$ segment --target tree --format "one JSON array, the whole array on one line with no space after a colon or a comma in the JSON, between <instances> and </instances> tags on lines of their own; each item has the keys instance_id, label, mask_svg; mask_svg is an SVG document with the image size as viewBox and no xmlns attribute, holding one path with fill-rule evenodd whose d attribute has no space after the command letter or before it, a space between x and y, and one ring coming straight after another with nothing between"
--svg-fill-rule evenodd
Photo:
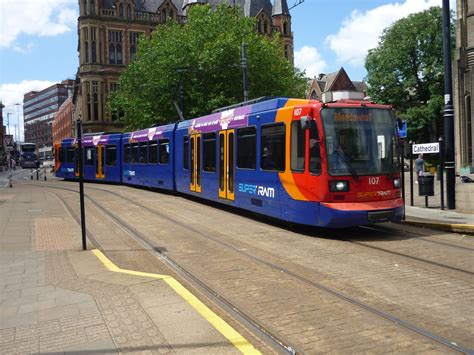
<instances>
[{"instance_id":1,"label":"tree","mask_svg":"<svg viewBox=\"0 0 474 355\"><path fill-rule=\"evenodd\" d=\"M375 101L394 105L401 116L406 118L410 128L409 137L419 142L425 142L437 138L442 129L444 82L443 47L442 28L442 12L440 7L433 7L423 12L413 14L398 21L383 31L378 47L369 51L365 64L368 74L366 79L369 87L368 93ZM454 26L452 26L452 42L454 45Z\"/></svg>"},{"instance_id":2,"label":"tree","mask_svg":"<svg viewBox=\"0 0 474 355\"><path fill-rule=\"evenodd\" d=\"M120 76L120 90L110 97L110 110L123 113L122 120L130 130L176 121L177 114L172 104L173 97L177 98L177 91L181 77L184 89L184 117L190 118L210 113L214 109L243 101L243 91L241 61L241 44L245 42L247 47L250 99L267 95L300 97L304 95L306 81L303 74L296 69L285 59L279 37L268 38L257 33L255 19L243 17L238 8L222 5L213 10L207 5L194 6L189 10L187 21L184 25L171 21L159 26L149 39L144 38L140 39L137 57Z\"/></svg>"}]
</instances>

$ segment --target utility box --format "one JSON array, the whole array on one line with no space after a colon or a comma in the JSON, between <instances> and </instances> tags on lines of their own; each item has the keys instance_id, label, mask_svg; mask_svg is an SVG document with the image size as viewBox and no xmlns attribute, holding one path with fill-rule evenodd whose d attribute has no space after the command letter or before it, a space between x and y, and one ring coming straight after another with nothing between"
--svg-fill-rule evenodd
<instances>
[{"instance_id":1,"label":"utility box","mask_svg":"<svg viewBox=\"0 0 474 355\"><path fill-rule=\"evenodd\" d=\"M421 175L418 177L419 195L420 196L434 196L434 176L432 175Z\"/></svg>"}]
</instances>

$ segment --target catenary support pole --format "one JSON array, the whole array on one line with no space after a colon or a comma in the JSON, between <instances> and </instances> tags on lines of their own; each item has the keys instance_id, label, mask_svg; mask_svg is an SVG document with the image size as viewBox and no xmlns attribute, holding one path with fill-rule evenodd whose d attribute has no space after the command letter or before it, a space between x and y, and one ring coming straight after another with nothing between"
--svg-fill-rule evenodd
<instances>
[{"instance_id":1,"label":"catenary support pole","mask_svg":"<svg viewBox=\"0 0 474 355\"><path fill-rule=\"evenodd\" d=\"M442 137L439 138L440 158L440 196L441 210L445 210L444 191L444 142Z\"/></svg>"},{"instance_id":2,"label":"catenary support pole","mask_svg":"<svg viewBox=\"0 0 474 355\"><path fill-rule=\"evenodd\" d=\"M83 164L83 158L82 135L82 124L80 118L79 118L76 125L77 137L78 154L79 164L78 163L79 171L79 186L80 204L81 222L82 242L82 246L83 250L87 250L86 233L85 215L84 194L84 187Z\"/></svg>"},{"instance_id":3,"label":"catenary support pole","mask_svg":"<svg viewBox=\"0 0 474 355\"><path fill-rule=\"evenodd\" d=\"M413 178L413 146L414 142L410 141L409 143L410 147L410 205L413 206L414 206L414 197Z\"/></svg>"},{"instance_id":4,"label":"catenary support pole","mask_svg":"<svg viewBox=\"0 0 474 355\"><path fill-rule=\"evenodd\" d=\"M402 197L404 208L403 216L402 219L405 220L405 198L406 200L405 191L405 173L404 169L405 161L405 152L404 141L399 142L400 155L400 159L401 179L402 193Z\"/></svg>"},{"instance_id":5,"label":"catenary support pole","mask_svg":"<svg viewBox=\"0 0 474 355\"><path fill-rule=\"evenodd\" d=\"M444 54L445 94L444 99L445 103L444 114L444 140L445 142L444 147L446 176L447 206L448 209L455 209L455 159L454 122L454 111L452 103L452 80L451 57L451 29L449 0L443 0L443 42Z\"/></svg>"},{"instance_id":6,"label":"catenary support pole","mask_svg":"<svg viewBox=\"0 0 474 355\"><path fill-rule=\"evenodd\" d=\"M248 77L248 70L247 59L246 44L242 42L242 60L243 80L244 101L248 101L249 100Z\"/></svg>"}]
</instances>

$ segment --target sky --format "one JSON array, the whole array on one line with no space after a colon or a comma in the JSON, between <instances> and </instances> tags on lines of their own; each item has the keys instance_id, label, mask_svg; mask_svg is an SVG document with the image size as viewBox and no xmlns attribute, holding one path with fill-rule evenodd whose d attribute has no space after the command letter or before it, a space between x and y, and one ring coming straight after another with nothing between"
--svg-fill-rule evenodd
<instances>
[{"instance_id":1,"label":"sky","mask_svg":"<svg viewBox=\"0 0 474 355\"><path fill-rule=\"evenodd\" d=\"M5 106L3 113L5 126L8 117L10 125L9 131L12 135L17 124L16 136L21 141L23 136L23 115L22 111L23 95L31 90L40 90L68 78L74 78L78 67L77 34L78 0L0 0L0 99ZM313 77L321 73L328 73L336 71L342 66L352 80L363 80L366 75L364 60L369 49L376 47L382 31L399 19L434 6L441 6L442 0L305 0L301 4L291 9L294 44L295 66L306 71L307 77ZM289 8L300 1L287 0ZM451 9L455 9L456 0L450 0Z\"/></svg>"}]
</instances>

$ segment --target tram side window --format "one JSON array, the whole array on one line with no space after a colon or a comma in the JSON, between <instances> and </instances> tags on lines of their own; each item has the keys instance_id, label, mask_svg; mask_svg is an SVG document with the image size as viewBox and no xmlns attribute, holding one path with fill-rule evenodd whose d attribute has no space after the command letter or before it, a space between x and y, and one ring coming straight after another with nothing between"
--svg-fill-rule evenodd
<instances>
[{"instance_id":1,"label":"tram side window","mask_svg":"<svg viewBox=\"0 0 474 355\"><path fill-rule=\"evenodd\" d=\"M162 164L168 164L169 162L169 139L161 139L163 140L159 140L159 163Z\"/></svg>"},{"instance_id":2,"label":"tram side window","mask_svg":"<svg viewBox=\"0 0 474 355\"><path fill-rule=\"evenodd\" d=\"M106 148L106 166L116 166L117 164L117 146L115 145L107 145Z\"/></svg>"},{"instance_id":3,"label":"tram side window","mask_svg":"<svg viewBox=\"0 0 474 355\"><path fill-rule=\"evenodd\" d=\"M320 141L319 134L316 122L314 121L310 121L310 129L309 127L310 132L309 155L309 169L311 173L316 174L321 174L321 162Z\"/></svg>"},{"instance_id":4,"label":"tram side window","mask_svg":"<svg viewBox=\"0 0 474 355\"><path fill-rule=\"evenodd\" d=\"M139 158L139 144L137 143L132 143L131 146L131 152L132 164L138 164Z\"/></svg>"},{"instance_id":5,"label":"tram side window","mask_svg":"<svg viewBox=\"0 0 474 355\"><path fill-rule=\"evenodd\" d=\"M65 162L66 148L59 148L59 153L58 151L59 156L58 157L60 163Z\"/></svg>"},{"instance_id":6,"label":"tram side window","mask_svg":"<svg viewBox=\"0 0 474 355\"><path fill-rule=\"evenodd\" d=\"M147 164L148 160L147 155L148 146L147 142L142 142L140 143L139 144L139 163L142 164Z\"/></svg>"},{"instance_id":7,"label":"tram side window","mask_svg":"<svg viewBox=\"0 0 474 355\"><path fill-rule=\"evenodd\" d=\"M237 130L237 167L244 169L256 169L256 148L257 144L256 135L256 127L246 127Z\"/></svg>"},{"instance_id":8,"label":"tram side window","mask_svg":"<svg viewBox=\"0 0 474 355\"><path fill-rule=\"evenodd\" d=\"M302 122L298 120L299 121L293 121L291 125L291 170L300 172L305 170L305 152L306 134L306 130L301 127Z\"/></svg>"},{"instance_id":9,"label":"tram side window","mask_svg":"<svg viewBox=\"0 0 474 355\"><path fill-rule=\"evenodd\" d=\"M85 148L85 165L90 165L90 166L94 165L94 148L92 147L89 147Z\"/></svg>"},{"instance_id":10,"label":"tram side window","mask_svg":"<svg viewBox=\"0 0 474 355\"><path fill-rule=\"evenodd\" d=\"M149 164L157 164L158 162L158 144L156 140L154 140L149 142L149 161L148 159Z\"/></svg>"},{"instance_id":11,"label":"tram side window","mask_svg":"<svg viewBox=\"0 0 474 355\"><path fill-rule=\"evenodd\" d=\"M216 133L208 133L203 135L203 171L210 172L216 172Z\"/></svg>"},{"instance_id":12,"label":"tram side window","mask_svg":"<svg viewBox=\"0 0 474 355\"><path fill-rule=\"evenodd\" d=\"M189 168L189 139L186 135L183 139L183 169L188 170Z\"/></svg>"},{"instance_id":13,"label":"tram side window","mask_svg":"<svg viewBox=\"0 0 474 355\"><path fill-rule=\"evenodd\" d=\"M275 124L271 125L262 126L261 131L261 169L271 171L285 171L285 124Z\"/></svg>"},{"instance_id":14,"label":"tram side window","mask_svg":"<svg viewBox=\"0 0 474 355\"><path fill-rule=\"evenodd\" d=\"M123 149L123 153L124 159L123 157L124 163L130 163L131 161L131 155L130 148L130 144L124 144Z\"/></svg>"},{"instance_id":15,"label":"tram side window","mask_svg":"<svg viewBox=\"0 0 474 355\"><path fill-rule=\"evenodd\" d=\"M67 148L66 157L66 162L71 163L75 162L74 161L75 152L75 148L71 147L69 148Z\"/></svg>"}]
</instances>

